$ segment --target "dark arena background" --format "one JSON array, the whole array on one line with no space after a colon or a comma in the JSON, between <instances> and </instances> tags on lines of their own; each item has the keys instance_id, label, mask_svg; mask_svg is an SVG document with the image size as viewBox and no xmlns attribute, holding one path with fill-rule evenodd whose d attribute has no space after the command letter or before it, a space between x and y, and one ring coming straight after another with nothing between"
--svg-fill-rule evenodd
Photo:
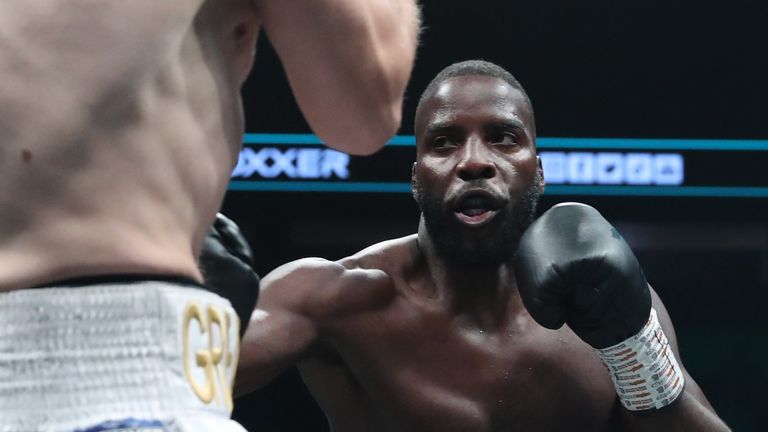
<instances>
[{"instance_id":1,"label":"dark arena background","mask_svg":"<svg viewBox=\"0 0 768 432\"><path fill-rule=\"evenodd\" d=\"M582 201L595 206L625 235L641 262L650 281L666 304L677 330L682 359L719 414L736 431L768 431L768 151L768 4L765 0L701 1L692 0L631 2L544 0L533 1L423 0L424 33L404 108L403 127L392 143L372 158L359 158L328 151L317 143L295 104L280 65L266 38L260 38L256 68L243 90L248 135L222 210L240 224L256 251L258 270L263 275L284 262L308 256L338 259L376 242L416 232L418 214L408 186L414 156L412 121L419 93L439 70L456 61L481 57L504 66L520 80L533 102L548 188L539 211L561 201ZM235 418L254 431L328 431L325 418L307 393L296 370L289 370L265 389L236 401Z\"/></svg>"}]
</instances>

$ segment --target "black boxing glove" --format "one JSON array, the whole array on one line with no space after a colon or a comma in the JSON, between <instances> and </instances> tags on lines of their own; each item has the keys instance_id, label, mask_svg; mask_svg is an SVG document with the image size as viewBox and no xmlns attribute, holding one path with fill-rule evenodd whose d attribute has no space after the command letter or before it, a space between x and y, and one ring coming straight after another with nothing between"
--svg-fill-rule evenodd
<instances>
[{"instance_id":1,"label":"black boxing glove","mask_svg":"<svg viewBox=\"0 0 768 432\"><path fill-rule=\"evenodd\" d=\"M617 230L592 207L576 203L565 203L551 208L530 226L521 239L515 262L518 287L523 302L530 315L542 326L555 330L566 322L574 332L594 348L607 348L637 334L649 319L651 300L648 284L638 261Z\"/></svg>"},{"instance_id":2,"label":"black boxing glove","mask_svg":"<svg viewBox=\"0 0 768 432\"><path fill-rule=\"evenodd\" d=\"M199 259L199 267L203 275L206 287L211 291L229 300L239 317L240 321L240 335L243 335L258 298L259 288L259 277L253 268L254 262L251 248L237 225L231 220L219 213L212 225L204 241Z\"/></svg>"},{"instance_id":3,"label":"black boxing glove","mask_svg":"<svg viewBox=\"0 0 768 432\"><path fill-rule=\"evenodd\" d=\"M553 329L561 327L564 322L582 339L592 346L610 373L619 401L627 410L640 411L664 408L680 398L684 391L685 377L660 324L656 311L652 309L649 286L636 258L619 233L594 208L578 203L556 205L534 222L521 239L515 262L518 287L522 300L531 316L542 326Z\"/></svg>"}]
</instances>

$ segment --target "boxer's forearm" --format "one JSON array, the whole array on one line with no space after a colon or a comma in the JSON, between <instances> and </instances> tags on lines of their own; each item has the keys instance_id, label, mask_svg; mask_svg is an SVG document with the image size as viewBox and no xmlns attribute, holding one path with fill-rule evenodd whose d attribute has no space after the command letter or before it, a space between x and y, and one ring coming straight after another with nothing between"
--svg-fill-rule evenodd
<instances>
[{"instance_id":1,"label":"boxer's forearm","mask_svg":"<svg viewBox=\"0 0 768 432\"><path fill-rule=\"evenodd\" d=\"M631 432L655 432L659 431L672 432L724 432L732 430L708 407L687 390L676 403L660 410L639 413L626 410L622 408L622 426L619 430Z\"/></svg>"},{"instance_id":2,"label":"boxer's forearm","mask_svg":"<svg viewBox=\"0 0 768 432\"><path fill-rule=\"evenodd\" d=\"M657 431L688 431L695 432L726 431L730 430L717 415L698 384L681 364L685 384L684 391L673 404L658 410L637 411L633 412L622 408L624 426L621 430L632 432ZM680 358L676 332L673 326L666 308L656 292L651 289L651 295L654 308L659 311L658 317L664 332L669 340L670 346L676 358Z\"/></svg>"},{"instance_id":3,"label":"boxer's forearm","mask_svg":"<svg viewBox=\"0 0 768 432\"><path fill-rule=\"evenodd\" d=\"M234 391L235 396L240 396L254 391L267 384L285 369L292 366L303 357L316 338L316 332L311 322L304 318L288 311L280 310L266 311L257 308L253 314L246 332L242 339Z\"/></svg>"},{"instance_id":4,"label":"boxer's forearm","mask_svg":"<svg viewBox=\"0 0 768 432\"><path fill-rule=\"evenodd\" d=\"M298 104L313 130L330 146L354 154L367 154L379 150L396 131L400 123L403 94L411 72L417 42L419 23L418 10L413 0L264 0L255 3L260 6L266 32L282 61Z\"/></svg>"},{"instance_id":5,"label":"boxer's forearm","mask_svg":"<svg viewBox=\"0 0 768 432\"><path fill-rule=\"evenodd\" d=\"M622 431L716 431L728 429L717 417L698 386L686 371L680 358L675 331L663 302L649 286L638 260L616 229L593 208L579 203L568 203L555 206L543 214L526 232L520 242L516 263L516 274L521 297L532 317L545 327L558 329L565 321L579 337L593 347L610 374L621 406Z\"/></svg>"}]
</instances>

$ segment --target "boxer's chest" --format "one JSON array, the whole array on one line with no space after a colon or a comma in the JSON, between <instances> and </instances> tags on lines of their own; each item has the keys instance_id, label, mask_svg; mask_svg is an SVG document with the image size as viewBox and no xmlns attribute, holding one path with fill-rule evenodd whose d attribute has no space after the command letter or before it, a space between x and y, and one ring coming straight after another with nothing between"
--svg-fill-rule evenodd
<instances>
[{"instance_id":1,"label":"boxer's chest","mask_svg":"<svg viewBox=\"0 0 768 432\"><path fill-rule=\"evenodd\" d=\"M526 319L521 319L502 330L491 331L468 327L449 317L411 309L394 304L391 310L367 317L358 322L341 343L341 356L375 409L390 426L382 430L461 431L571 430L608 430L615 397L610 378L590 348L566 328L556 331L547 330Z\"/></svg>"}]
</instances>

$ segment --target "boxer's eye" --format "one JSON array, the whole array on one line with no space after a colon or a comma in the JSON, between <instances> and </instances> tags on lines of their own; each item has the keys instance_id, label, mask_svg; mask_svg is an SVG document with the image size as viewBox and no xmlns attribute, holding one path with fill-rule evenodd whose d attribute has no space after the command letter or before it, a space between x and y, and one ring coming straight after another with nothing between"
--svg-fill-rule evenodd
<instances>
[{"instance_id":1,"label":"boxer's eye","mask_svg":"<svg viewBox=\"0 0 768 432\"><path fill-rule=\"evenodd\" d=\"M514 146L518 144L518 136L511 132L498 132L490 135L488 138L491 143L495 145L508 146Z\"/></svg>"},{"instance_id":2,"label":"boxer's eye","mask_svg":"<svg viewBox=\"0 0 768 432\"><path fill-rule=\"evenodd\" d=\"M433 148L438 150L451 148L456 147L455 141L447 136L437 136L431 140Z\"/></svg>"}]
</instances>

